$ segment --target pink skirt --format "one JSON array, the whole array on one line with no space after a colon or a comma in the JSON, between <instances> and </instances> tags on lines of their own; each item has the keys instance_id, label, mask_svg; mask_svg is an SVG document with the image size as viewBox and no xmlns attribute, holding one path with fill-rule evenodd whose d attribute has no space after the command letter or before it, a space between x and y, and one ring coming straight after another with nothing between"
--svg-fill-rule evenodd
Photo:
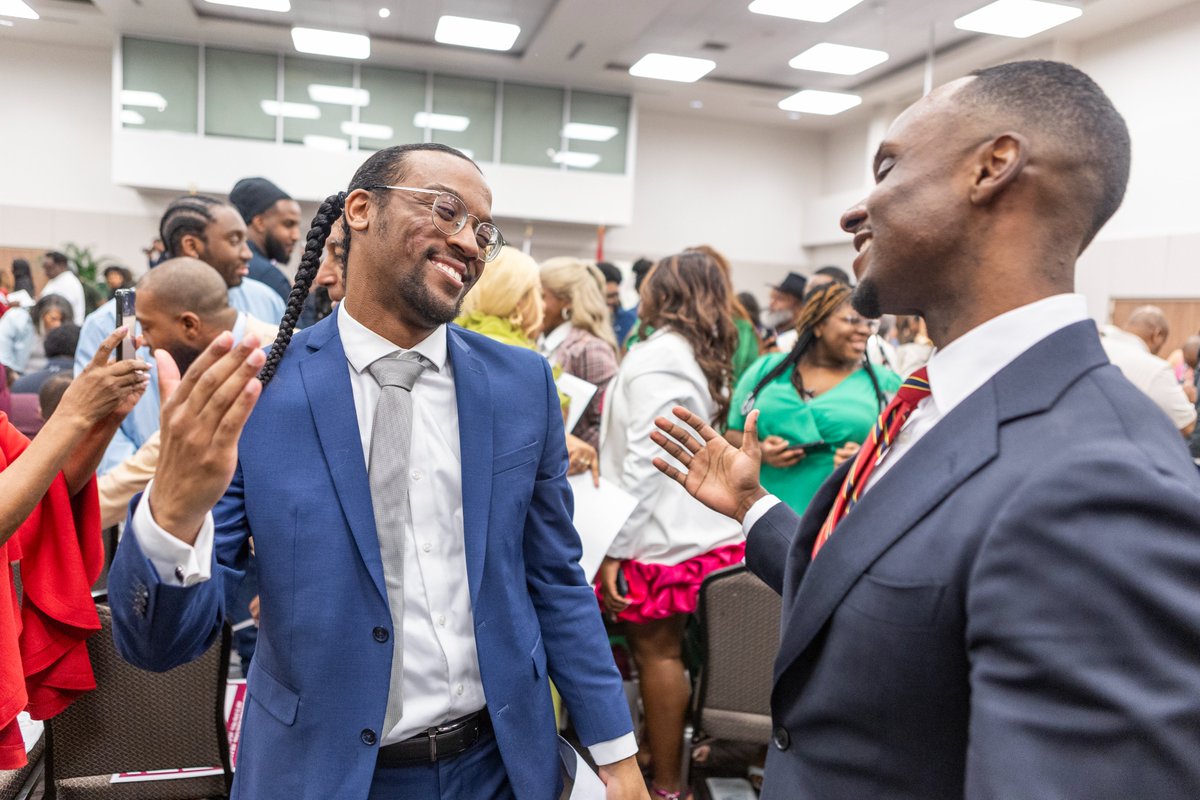
<instances>
[{"instance_id":1,"label":"pink skirt","mask_svg":"<svg viewBox=\"0 0 1200 800\"><path fill-rule=\"evenodd\" d=\"M627 560L622 562L621 569L628 584L628 598L631 604L617 616L617 620L638 623L665 618L678 614L695 613L700 585L706 576L713 571L742 562L744 558L745 542L715 549L675 565L666 565ZM596 591L598 599L603 595L597 582Z\"/></svg>"}]
</instances>

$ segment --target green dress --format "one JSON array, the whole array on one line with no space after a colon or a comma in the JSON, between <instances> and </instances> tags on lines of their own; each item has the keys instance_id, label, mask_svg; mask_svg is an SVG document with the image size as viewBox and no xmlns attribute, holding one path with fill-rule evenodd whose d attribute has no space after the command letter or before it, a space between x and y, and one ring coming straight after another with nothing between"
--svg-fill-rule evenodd
<instances>
[{"instance_id":1,"label":"green dress","mask_svg":"<svg viewBox=\"0 0 1200 800\"><path fill-rule=\"evenodd\" d=\"M803 513L816 491L832 472L834 451L848 442L863 442L881 411L869 376L864 369L858 369L833 388L805 402L792 383L790 373L784 373L765 386L756 397L754 407L760 410L758 426L760 440L772 435L780 436L791 444L801 444L824 440L826 446L811 450L799 463L787 468L776 468L764 463L759 474L762 485L799 514ZM734 393L729 418L729 430L744 430L746 414L742 414L742 405L758 382L784 358L787 354L770 354L759 359L745 372ZM876 366L874 370L881 390L890 397L900 386L901 378L890 370Z\"/></svg>"}]
</instances>

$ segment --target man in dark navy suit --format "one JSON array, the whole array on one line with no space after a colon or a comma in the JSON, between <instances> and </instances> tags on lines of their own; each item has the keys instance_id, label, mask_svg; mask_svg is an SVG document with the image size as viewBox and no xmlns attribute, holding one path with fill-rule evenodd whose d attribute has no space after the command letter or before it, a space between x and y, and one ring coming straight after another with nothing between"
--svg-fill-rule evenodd
<instances>
[{"instance_id":1,"label":"man in dark navy suit","mask_svg":"<svg viewBox=\"0 0 1200 800\"><path fill-rule=\"evenodd\" d=\"M753 434L736 450L685 409L653 436L682 467L655 461L701 501L742 521L748 532L747 564L785 598L772 704L775 729L762 797L860 800L1200 798L1200 482L1171 422L1108 363L1081 296L1072 294L1075 260L1120 204L1128 177L1130 149L1125 123L1098 86L1070 65L1032 60L985 69L939 88L900 115L876 153L874 191L841 220L858 250L856 308L865 315L920 313L938 350L925 369L910 377L857 457L837 469L801 519L758 486L759 447Z\"/></svg>"}]
</instances>

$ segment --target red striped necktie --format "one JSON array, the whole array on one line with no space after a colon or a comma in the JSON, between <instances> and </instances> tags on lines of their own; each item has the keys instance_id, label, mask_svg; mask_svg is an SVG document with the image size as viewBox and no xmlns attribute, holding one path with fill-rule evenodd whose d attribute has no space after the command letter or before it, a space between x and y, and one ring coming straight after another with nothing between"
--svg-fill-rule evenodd
<instances>
[{"instance_id":1,"label":"red striped necktie","mask_svg":"<svg viewBox=\"0 0 1200 800\"><path fill-rule=\"evenodd\" d=\"M857 502L873 471L886 455L900 430L912 412L922 400L931 394L926 368L922 367L914 372L904 381L896 395L884 410L864 443L843 482L841 488L813 546L812 554L813 558L829 538L836 527Z\"/></svg>"}]
</instances>

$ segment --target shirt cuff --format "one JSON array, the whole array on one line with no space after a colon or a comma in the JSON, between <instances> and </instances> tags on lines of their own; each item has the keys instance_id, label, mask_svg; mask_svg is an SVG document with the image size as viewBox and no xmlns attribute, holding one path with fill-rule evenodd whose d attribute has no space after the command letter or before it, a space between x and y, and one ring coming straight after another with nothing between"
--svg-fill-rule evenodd
<instances>
[{"instance_id":1,"label":"shirt cuff","mask_svg":"<svg viewBox=\"0 0 1200 800\"><path fill-rule=\"evenodd\" d=\"M762 517L776 505L782 501L773 495L768 494L755 502L747 512L744 517L742 525L744 535L748 537L751 530Z\"/></svg>"},{"instance_id":2,"label":"shirt cuff","mask_svg":"<svg viewBox=\"0 0 1200 800\"><path fill-rule=\"evenodd\" d=\"M619 738L591 745L588 749L595 763L599 766L609 765L635 755L638 751L637 741L634 733L630 732Z\"/></svg>"},{"instance_id":3,"label":"shirt cuff","mask_svg":"<svg viewBox=\"0 0 1200 800\"><path fill-rule=\"evenodd\" d=\"M133 532L141 549L154 568L163 583L175 586L191 586L211 579L214 525L212 514L208 513L194 544L189 545L159 526L152 516L149 500L153 479L142 494L133 516Z\"/></svg>"}]
</instances>

